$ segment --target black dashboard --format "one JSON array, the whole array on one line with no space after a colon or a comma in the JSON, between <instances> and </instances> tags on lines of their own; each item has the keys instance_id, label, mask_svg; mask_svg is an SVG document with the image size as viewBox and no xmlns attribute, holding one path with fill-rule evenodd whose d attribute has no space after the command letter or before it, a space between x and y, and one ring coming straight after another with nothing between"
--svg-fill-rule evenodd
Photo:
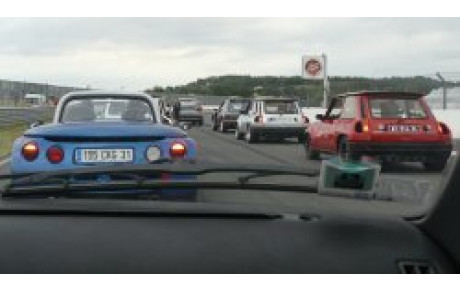
<instances>
[{"instance_id":1,"label":"black dashboard","mask_svg":"<svg viewBox=\"0 0 460 291\"><path fill-rule=\"evenodd\" d=\"M396 218L357 218L348 216L330 215L322 217L290 215L286 216L242 215L160 215L130 215L50 214L19 214L10 212L0 215L0 273L396 273L405 272L401 267L401 263L425 264L430 267L425 272L448 273L455 271L445 254L412 223Z\"/></svg>"}]
</instances>

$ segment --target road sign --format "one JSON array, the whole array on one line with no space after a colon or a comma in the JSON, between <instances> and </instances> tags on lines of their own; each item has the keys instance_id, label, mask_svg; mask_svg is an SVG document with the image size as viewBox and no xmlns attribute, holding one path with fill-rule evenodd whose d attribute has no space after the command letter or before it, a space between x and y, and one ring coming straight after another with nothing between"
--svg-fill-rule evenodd
<instances>
[{"instance_id":1,"label":"road sign","mask_svg":"<svg viewBox=\"0 0 460 291\"><path fill-rule=\"evenodd\" d=\"M325 75L325 56L323 55L321 56L303 56L302 59L302 74L303 78L317 80L324 79Z\"/></svg>"},{"instance_id":2,"label":"road sign","mask_svg":"<svg viewBox=\"0 0 460 291\"><path fill-rule=\"evenodd\" d=\"M327 107L328 103L329 89L329 84L327 70L327 63L326 54L312 56L304 55L302 58L302 78L309 80L323 80L323 107Z\"/></svg>"}]
</instances>

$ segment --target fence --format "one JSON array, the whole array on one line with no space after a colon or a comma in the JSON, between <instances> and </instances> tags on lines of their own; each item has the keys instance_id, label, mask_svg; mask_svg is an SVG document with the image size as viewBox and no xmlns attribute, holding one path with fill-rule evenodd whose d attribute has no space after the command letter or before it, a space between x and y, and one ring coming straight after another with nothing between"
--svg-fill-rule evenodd
<instances>
[{"instance_id":1,"label":"fence","mask_svg":"<svg viewBox=\"0 0 460 291\"><path fill-rule=\"evenodd\" d=\"M6 127L17 124L26 123L30 123L39 120L45 121L47 120L51 120L54 113L54 107L0 107L0 127Z\"/></svg>"},{"instance_id":2,"label":"fence","mask_svg":"<svg viewBox=\"0 0 460 291\"><path fill-rule=\"evenodd\" d=\"M52 96L59 97L71 91L80 90L82 89L80 88L64 86L60 86L48 84L44 84L27 82L3 80L0 80L0 100L4 103L11 103L18 104L24 96L28 93L42 94L46 96Z\"/></svg>"}]
</instances>

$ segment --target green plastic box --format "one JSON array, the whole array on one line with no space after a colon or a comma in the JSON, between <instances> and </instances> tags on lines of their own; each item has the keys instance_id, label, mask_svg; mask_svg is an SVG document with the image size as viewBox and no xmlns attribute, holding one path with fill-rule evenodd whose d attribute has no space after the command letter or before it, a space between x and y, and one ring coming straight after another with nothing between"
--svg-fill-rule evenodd
<instances>
[{"instance_id":1,"label":"green plastic box","mask_svg":"<svg viewBox=\"0 0 460 291\"><path fill-rule=\"evenodd\" d=\"M340 157L336 157L329 160L324 160L321 165L318 189L319 194L324 195L340 196L358 198L365 198L372 199L375 194L375 190L381 168L379 164L366 161L343 161Z\"/></svg>"}]
</instances>

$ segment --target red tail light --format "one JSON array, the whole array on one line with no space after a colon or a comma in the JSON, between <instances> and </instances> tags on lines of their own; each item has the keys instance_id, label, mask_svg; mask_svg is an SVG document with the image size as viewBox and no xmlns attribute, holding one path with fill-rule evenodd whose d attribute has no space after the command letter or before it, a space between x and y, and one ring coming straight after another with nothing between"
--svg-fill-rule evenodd
<instances>
[{"instance_id":1,"label":"red tail light","mask_svg":"<svg viewBox=\"0 0 460 291\"><path fill-rule=\"evenodd\" d=\"M369 126L367 120L362 120L364 121L358 121L355 125L355 131L358 133L365 133L369 132Z\"/></svg>"},{"instance_id":2,"label":"red tail light","mask_svg":"<svg viewBox=\"0 0 460 291\"><path fill-rule=\"evenodd\" d=\"M27 161L31 161L35 160L38 156L39 152L39 148L37 143L33 141L29 142L28 142L22 146L22 155Z\"/></svg>"},{"instance_id":3,"label":"red tail light","mask_svg":"<svg viewBox=\"0 0 460 291\"><path fill-rule=\"evenodd\" d=\"M187 150L185 144L184 144L180 142L173 142L170 147L170 156L174 158L181 158L185 156Z\"/></svg>"},{"instance_id":4,"label":"red tail light","mask_svg":"<svg viewBox=\"0 0 460 291\"><path fill-rule=\"evenodd\" d=\"M445 124L441 122L439 122L437 128L438 129L438 133L443 134L450 134L450 131L446 124Z\"/></svg>"},{"instance_id":5,"label":"red tail light","mask_svg":"<svg viewBox=\"0 0 460 291\"><path fill-rule=\"evenodd\" d=\"M63 160L64 156L64 152L61 147L57 146L53 146L49 148L48 149L46 153L47 158L49 161L49 162L54 164L59 163Z\"/></svg>"}]
</instances>

